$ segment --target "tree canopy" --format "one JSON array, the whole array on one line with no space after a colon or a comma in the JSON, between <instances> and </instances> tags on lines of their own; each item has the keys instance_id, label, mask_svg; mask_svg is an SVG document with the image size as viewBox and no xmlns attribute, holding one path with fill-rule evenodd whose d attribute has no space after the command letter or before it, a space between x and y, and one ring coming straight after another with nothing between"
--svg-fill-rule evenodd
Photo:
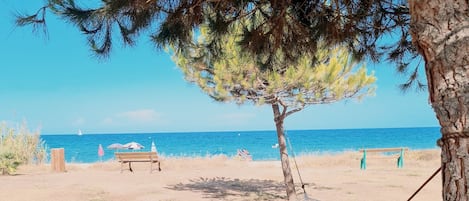
<instances>
[{"instance_id":1,"label":"tree canopy","mask_svg":"<svg viewBox=\"0 0 469 201\"><path fill-rule=\"evenodd\" d=\"M410 17L407 0L287 0L283 1L269 0L260 1L218 0L102 0L93 7L80 6L80 0L48 0L45 6L32 15L18 15L17 24L21 26L31 24L46 25L45 13L50 11L78 27L87 37L91 48L99 56L109 57L117 31L125 45L134 45L136 37L147 30L152 40L159 47L170 45L183 47L192 43L195 31L203 23L208 24L207 28L214 34L211 44L212 55L216 57L223 40L223 36L237 21L245 21L256 25L249 29L242 30L239 45L259 59L262 69L273 68L278 60L288 60L295 63L303 53L313 54L322 47L317 41L322 41L328 45L345 45L355 58L361 60L365 57L378 62L384 54L389 61L396 62L398 72L410 72L409 81L401 86L406 89L415 83L420 87L424 86L418 79L417 65L413 70L408 70L410 62L418 56L416 49L412 46L409 30ZM379 41L383 39L396 36L398 40Z\"/></svg>"},{"instance_id":2,"label":"tree canopy","mask_svg":"<svg viewBox=\"0 0 469 201\"><path fill-rule=\"evenodd\" d=\"M375 87L370 87L374 82L376 78L367 74L366 68L353 60L347 49L339 46L333 47L327 47L322 42L322 48L313 55L307 52L301 55L298 62L292 63L287 60L276 60L275 66L268 70L263 70L258 66L259 62L242 48L239 42L242 38L240 34L242 30L251 28L239 24L228 31L231 33L220 38L225 42L221 45L217 57L212 56L211 46L214 35L206 25L201 25L201 32L198 40L193 42L193 46L175 50L174 60L183 72L188 81L196 83L206 93L217 101L233 101L239 104L249 101L259 105L266 104L275 104L279 102L283 105L298 109L302 109L305 105L331 103L345 98L358 97L373 93ZM276 54L278 58L282 56L281 49ZM310 58L316 58L317 62L313 62Z\"/></svg>"}]
</instances>

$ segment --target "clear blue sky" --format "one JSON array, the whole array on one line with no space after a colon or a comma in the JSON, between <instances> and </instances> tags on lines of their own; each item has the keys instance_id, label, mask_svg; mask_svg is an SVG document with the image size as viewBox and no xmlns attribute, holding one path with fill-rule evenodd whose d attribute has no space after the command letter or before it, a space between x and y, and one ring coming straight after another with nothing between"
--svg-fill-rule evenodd
<instances>
[{"instance_id":1,"label":"clear blue sky","mask_svg":"<svg viewBox=\"0 0 469 201\"><path fill-rule=\"evenodd\" d=\"M100 60L94 57L87 46L86 39L75 27L55 19L54 15L48 15L49 39L31 33L31 28L15 28L13 15L16 10L32 12L41 5L42 1L26 1L0 0L0 61L0 120L13 125L17 122L26 121L30 129L41 129L42 133L76 133L79 128L85 133L169 132L188 131L253 130L275 130L271 109L267 106L238 105L215 102L199 90L197 86L187 83L182 74L164 51L155 49L147 37L141 37L136 47L131 48L122 46L120 41L116 42L110 59ZM439 126L434 114L428 103L428 94L424 92L417 93L412 91L403 95L396 86L406 78L396 74L392 65L383 64L367 64L369 70L374 70L378 78L376 96L367 97L360 102L353 100L327 105L313 105L287 118L285 125L285 129L324 129Z\"/></svg>"}]
</instances>

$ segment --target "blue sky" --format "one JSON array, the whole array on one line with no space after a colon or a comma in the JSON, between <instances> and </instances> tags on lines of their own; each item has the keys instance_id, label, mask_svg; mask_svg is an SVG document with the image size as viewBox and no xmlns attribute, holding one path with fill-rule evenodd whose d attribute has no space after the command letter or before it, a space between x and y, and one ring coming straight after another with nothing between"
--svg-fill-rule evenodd
<instances>
[{"instance_id":1,"label":"blue sky","mask_svg":"<svg viewBox=\"0 0 469 201\"><path fill-rule=\"evenodd\" d=\"M117 40L110 58L105 60L96 59L89 50L85 37L80 34L75 27L57 20L50 14L48 23L49 39L31 33L31 28L15 28L13 15L16 10L32 12L41 5L41 1L20 1L0 0L0 59L0 120L11 124L26 121L30 129L40 129L44 134L65 133L76 133L79 128L85 133L180 132L192 131L249 130L275 130L270 106L239 105L216 102L200 91L198 87L185 81L181 72L164 51L157 50L145 35L140 38L136 47L124 47ZM313 105L300 112L288 117L285 123L285 129L322 129L412 127L438 126L437 120L428 102L427 92L412 92L404 94L396 86L407 78L395 73L393 66L384 62L380 64L367 64L369 70L374 70L378 79L376 95L372 97L367 97L361 101L350 100L328 105Z\"/></svg>"}]
</instances>

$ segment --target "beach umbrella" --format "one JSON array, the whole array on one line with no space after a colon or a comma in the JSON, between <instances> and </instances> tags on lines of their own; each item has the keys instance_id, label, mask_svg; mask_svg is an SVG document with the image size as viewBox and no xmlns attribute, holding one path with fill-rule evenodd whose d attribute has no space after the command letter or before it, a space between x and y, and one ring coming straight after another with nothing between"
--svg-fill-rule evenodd
<instances>
[{"instance_id":1,"label":"beach umbrella","mask_svg":"<svg viewBox=\"0 0 469 201\"><path fill-rule=\"evenodd\" d=\"M107 145L107 149L115 149L113 150L122 149L126 149L126 147L123 147L125 146L119 143L114 143L112 144L108 146Z\"/></svg>"},{"instance_id":2,"label":"beach umbrella","mask_svg":"<svg viewBox=\"0 0 469 201\"><path fill-rule=\"evenodd\" d=\"M157 152L156 146L154 142L154 140L151 145L151 152Z\"/></svg>"},{"instance_id":3,"label":"beach umbrella","mask_svg":"<svg viewBox=\"0 0 469 201\"><path fill-rule=\"evenodd\" d=\"M100 159L101 161L103 156L104 156L104 152L103 148L101 144L99 144L98 149L98 155Z\"/></svg>"},{"instance_id":4,"label":"beach umbrella","mask_svg":"<svg viewBox=\"0 0 469 201\"><path fill-rule=\"evenodd\" d=\"M104 157L104 152L103 148L101 144L99 144L98 149L98 156L102 157L103 155Z\"/></svg>"},{"instance_id":5,"label":"beach umbrella","mask_svg":"<svg viewBox=\"0 0 469 201\"><path fill-rule=\"evenodd\" d=\"M136 142L131 142L126 144L125 143L124 148L135 150L138 150L143 148L145 147L140 144Z\"/></svg>"}]
</instances>

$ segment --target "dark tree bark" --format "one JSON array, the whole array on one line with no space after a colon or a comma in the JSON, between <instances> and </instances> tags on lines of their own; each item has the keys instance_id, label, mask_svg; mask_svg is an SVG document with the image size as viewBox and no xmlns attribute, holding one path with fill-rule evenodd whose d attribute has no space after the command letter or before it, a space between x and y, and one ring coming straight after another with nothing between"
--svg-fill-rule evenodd
<instances>
[{"instance_id":1,"label":"dark tree bark","mask_svg":"<svg viewBox=\"0 0 469 201\"><path fill-rule=\"evenodd\" d=\"M428 81L429 99L439 121L441 128L442 138L437 142L441 148L441 156L443 191L443 201L469 201L469 112L469 38L469 1L465 0L410 0L409 4L411 17L411 31L413 43L425 61L425 69Z\"/></svg>"},{"instance_id":2,"label":"dark tree bark","mask_svg":"<svg viewBox=\"0 0 469 201\"><path fill-rule=\"evenodd\" d=\"M273 103L272 106L278 139L279 148L282 167L282 169L284 177L284 182L286 186L286 189L288 200L292 201L296 201L297 199L295 187L293 178L290 166L288 154L286 146L286 140L284 132L284 127L283 125L286 114L285 112L281 112L278 103Z\"/></svg>"}]
</instances>

